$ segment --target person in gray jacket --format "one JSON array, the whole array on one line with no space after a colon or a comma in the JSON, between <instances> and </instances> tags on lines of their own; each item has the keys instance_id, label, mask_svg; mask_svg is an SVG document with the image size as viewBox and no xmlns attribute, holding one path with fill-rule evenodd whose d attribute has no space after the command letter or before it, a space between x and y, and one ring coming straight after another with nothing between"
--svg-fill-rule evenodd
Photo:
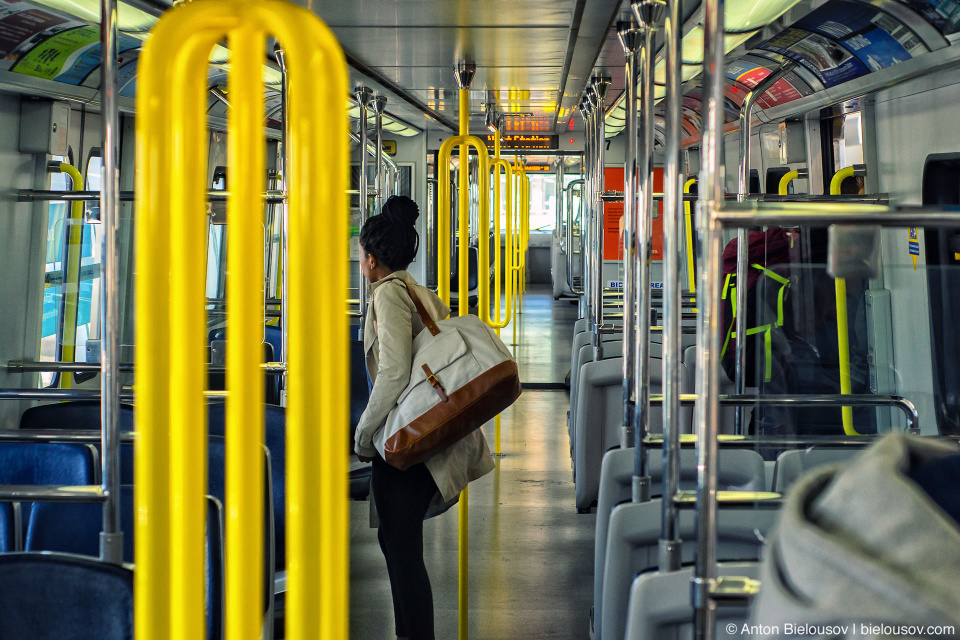
<instances>
[{"instance_id":1,"label":"person in gray jacket","mask_svg":"<svg viewBox=\"0 0 960 640\"><path fill-rule=\"evenodd\" d=\"M853 640L960 637L960 533L956 500L960 475L960 455L955 445L896 433L886 437L843 467L818 468L801 478L788 494L778 525L766 549L761 574L761 585L746 631L755 638L833 638Z\"/></svg>"},{"instance_id":2,"label":"person in gray jacket","mask_svg":"<svg viewBox=\"0 0 960 640\"><path fill-rule=\"evenodd\" d=\"M434 612L429 578L423 559L423 518L441 512L454 502L468 483L492 470L494 466L485 438L479 429L425 462L401 471L385 462L374 447L374 436L380 430L409 382L414 338L425 328L404 285L413 288L432 319L439 320L449 315L450 310L434 293L419 285L405 269L416 257L419 241L415 226L420 211L411 198L393 195L384 205L380 215L372 216L364 225L359 236L361 269L369 283L369 303L363 333L367 369L372 385L369 401L355 431L355 451L361 461L372 461L372 491L379 519L378 537L387 565L393 599L397 640L434 640Z\"/></svg>"}]
</instances>

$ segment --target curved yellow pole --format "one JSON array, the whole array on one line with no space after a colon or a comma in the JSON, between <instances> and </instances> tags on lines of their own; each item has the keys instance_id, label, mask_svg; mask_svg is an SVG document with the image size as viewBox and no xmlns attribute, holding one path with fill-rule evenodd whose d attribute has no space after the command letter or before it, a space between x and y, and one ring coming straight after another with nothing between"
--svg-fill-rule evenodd
<instances>
[{"instance_id":1,"label":"curved yellow pole","mask_svg":"<svg viewBox=\"0 0 960 640\"><path fill-rule=\"evenodd\" d=\"M494 296L494 318L486 320L499 337L501 330L510 323L512 307L512 267L513 263L512 246L513 239L512 208L512 169L508 162L500 158L500 130L495 133L495 156L491 164L494 175L494 206L495 250L494 279L495 283ZM506 178L505 182L506 194L504 211L506 220L506 246L501 252L500 219L501 204L500 189L500 167ZM501 417L499 413L495 418L495 440L494 455L501 456ZM505 280L505 310L501 316L501 299L500 284L504 268L508 274ZM505 264L501 270L501 253L505 254ZM487 311L481 307L481 313Z\"/></svg>"},{"instance_id":2,"label":"curved yellow pole","mask_svg":"<svg viewBox=\"0 0 960 640\"><path fill-rule=\"evenodd\" d=\"M263 626L263 492L263 377L260 372L263 306L262 199L264 130L261 56L268 34L277 37L289 57L289 188L290 229L288 298L290 306L287 427L287 637L292 640L348 638L349 551L347 443L336 430L315 430L314 423L343 424L347 419L347 319L343 305L349 286L347 244L335 243L316 256L312 251L329 237L348 237L348 124L342 98L348 91L345 57L331 32L312 12L279 0L252 2L206 0L175 6L155 26L141 56L137 112L137 336L136 538L135 609L137 640L202 639L204 631L204 539L207 450L204 347L206 342L205 291L202 277L205 255L204 218L207 166L206 146L195 143L206 134L207 61L214 46L226 37L231 46L231 103L228 126L230 166L240 173L227 201L231 235L228 282L229 310L226 500L226 639L237 640L259 637ZM311 291L311 278L318 268L341 296L315 296ZM321 163L327 168L318 179L309 175ZM329 220L312 214L317 211L329 212Z\"/></svg>"},{"instance_id":3,"label":"curved yellow pole","mask_svg":"<svg viewBox=\"0 0 960 640\"><path fill-rule=\"evenodd\" d=\"M788 191L789 185L793 180L798 178L799 172L795 170L790 171L783 175L779 183L779 187L778 189L779 195L788 195Z\"/></svg>"},{"instance_id":4,"label":"curved yellow pole","mask_svg":"<svg viewBox=\"0 0 960 640\"><path fill-rule=\"evenodd\" d=\"M693 225L690 201L684 200L686 235L687 261L689 287L692 294L696 292L695 263L693 236ZM689 194L692 186L697 183L697 178L691 177L685 183L683 189L684 194Z\"/></svg>"},{"instance_id":5,"label":"curved yellow pole","mask_svg":"<svg viewBox=\"0 0 960 640\"><path fill-rule=\"evenodd\" d=\"M65 258L62 268L62 294L64 298L62 326L62 351L59 358L63 361L70 362L75 361L76 337L82 251L82 232L83 202L78 200L71 203L69 221L65 222L67 241L63 254ZM80 192L85 188L83 177L77 168L62 162L59 168L61 173L65 173L71 177L71 190ZM71 388L74 374L63 372L60 379L60 388Z\"/></svg>"},{"instance_id":6,"label":"curved yellow pole","mask_svg":"<svg viewBox=\"0 0 960 640\"><path fill-rule=\"evenodd\" d=\"M845 278L835 278L835 288L837 315L838 347L840 380L840 390L842 394L851 394L852 387L850 367L850 355L846 287ZM843 180L854 175L854 167L850 166L840 170L831 178L830 189L830 195L840 195L840 188ZM852 407L844 406L842 410L842 418L844 433L848 435L859 435L853 425Z\"/></svg>"},{"instance_id":7,"label":"curved yellow pole","mask_svg":"<svg viewBox=\"0 0 960 640\"><path fill-rule=\"evenodd\" d=\"M450 304L450 283L445 274L450 273L449 221L451 211L450 182L450 157L453 146L459 146L460 174L459 186L458 237L458 312L461 316L469 314L469 283L468 279L469 251L469 146L475 147L479 160L478 284L478 307L481 318L489 324L489 254L490 224L489 193L490 161L485 142L478 137L469 135L469 89L461 89L459 96L459 135L448 138L441 146L438 157L440 167L439 188L440 203L438 209L438 295L446 304ZM458 636L460 640L466 640L468 635L469 537L468 490L464 488L459 501L458 606Z\"/></svg>"}]
</instances>

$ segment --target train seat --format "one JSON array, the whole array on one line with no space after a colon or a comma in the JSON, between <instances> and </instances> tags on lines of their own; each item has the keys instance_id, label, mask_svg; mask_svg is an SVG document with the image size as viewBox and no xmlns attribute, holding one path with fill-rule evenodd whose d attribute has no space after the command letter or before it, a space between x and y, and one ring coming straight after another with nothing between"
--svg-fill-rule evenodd
<instances>
[{"instance_id":1,"label":"train seat","mask_svg":"<svg viewBox=\"0 0 960 640\"><path fill-rule=\"evenodd\" d=\"M89 557L66 554L13 553L0 555L0 638L61 638L67 640L128 640L133 637L133 572L131 568L105 563Z\"/></svg>"},{"instance_id":2,"label":"train seat","mask_svg":"<svg viewBox=\"0 0 960 640\"><path fill-rule=\"evenodd\" d=\"M780 493L786 492L802 474L814 468L825 465L843 463L862 452L860 448L829 448L813 447L808 449L785 451L778 456L774 467L773 490Z\"/></svg>"},{"instance_id":3,"label":"train seat","mask_svg":"<svg viewBox=\"0 0 960 640\"><path fill-rule=\"evenodd\" d=\"M18 531L22 531L22 527L19 516L18 509L13 503L4 502L0 502L0 553L7 553L15 551L20 546L19 541Z\"/></svg>"},{"instance_id":4,"label":"train seat","mask_svg":"<svg viewBox=\"0 0 960 640\"><path fill-rule=\"evenodd\" d=\"M272 630L274 614L275 567L274 554L274 505L272 493L272 484L271 457L266 447L263 448L265 477L264 496L264 546L263 550L264 562L263 570L264 598L264 610L265 629ZM222 437L211 435L208 440L208 493L227 507L225 496L226 472L226 441Z\"/></svg>"},{"instance_id":5,"label":"train seat","mask_svg":"<svg viewBox=\"0 0 960 640\"><path fill-rule=\"evenodd\" d=\"M25 430L76 429L101 429L100 400L80 400L78 401L58 402L36 406L28 409L21 415L19 428ZM119 425L121 431L130 431L134 430L133 406L129 404L120 404Z\"/></svg>"},{"instance_id":6,"label":"train seat","mask_svg":"<svg viewBox=\"0 0 960 640\"><path fill-rule=\"evenodd\" d=\"M598 499L602 461L603 455L609 450L620 446L621 432L623 425L622 358L612 358L604 361L586 363L582 369L576 411L573 418L574 448L574 476L576 492L576 505L579 510L589 509ZM659 393L661 388L659 360L651 353L650 382L650 393ZM662 409L652 406L650 416L650 433L662 432ZM692 374L681 363L681 393L689 393L693 386ZM689 432L692 418L692 410L684 407L681 411L682 431Z\"/></svg>"},{"instance_id":7,"label":"train seat","mask_svg":"<svg viewBox=\"0 0 960 640\"><path fill-rule=\"evenodd\" d=\"M650 572L639 576L634 580L630 590L626 634L626 640L660 640L664 638L672 638L678 640L693 640L693 609L690 603L690 586L693 575L692 568L684 568L676 572L662 573ZM741 631L748 615L748 609L740 607L718 607L716 617L717 621L715 637L719 640L733 640L743 638ZM759 578L759 565L751 562L731 562L717 564L717 575L721 577L735 576L755 579Z\"/></svg>"},{"instance_id":8,"label":"train seat","mask_svg":"<svg viewBox=\"0 0 960 640\"><path fill-rule=\"evenodd\" d=\"M575 361L575 367L571 370L570 383L570 411L568 415L568 427L571 437L571 450L573 449L574 419L576 411L581 376L583 365L589 362L595 362L593 347L588 343L580 348L579 353ZM603 355L605 359L613 358L622 356L622 334L614 334L609 336L604 336L603 344L604 348Z\"/></svg>"},{"instance_id":9,"label":"train seat","mask_svg":"<svg viewBox=\"0 0 960 640\"><path fill-rule=\"evenodd\" d=\"M6 442L0 444L0 485L56 485L67 486L94 485L100 483L100 466L98 452L92 445L49 443L22 443ZM32 503L21 503L20 532L29 520ZM8 540L2 545L6 548L14 548L15 542Z\"/></svg>"},{"instance_id":10,"label":"train seat","mask_svg":"<svg viewBox=\"0 0 960 640\"><path fill-rule=\"evenodd\" d=\"M600 602L594 608L595 640L622 640L625 633L631 582L638 573L657 570L662 502L658 499L643 503L622 504L613 509L609 523L607 549L604 560L604 571ZM762 550L762 538L773 526L779 514L771 509L731 508L719 510L717 521L717 559L723 561L759 561ZM697 543L694 511L680 511L681 564L690 564L694 561Z\"/></svg>"},{"instance_id":11,"label":"train seat","mask_svg":"<svg viewBox=\"0 0 960 640\"><path fill-rule=\"evenodd\" d=\"M611 515L615 507L632 500L632 483L634 468L634 448L610 450L604 457L601 473L601 481L597 512L595 545L594 592L595 610L600 610L603 597L602 589ZM764 491L766 487L765 471L763 458L755 451L740 449L721 449L718 453L718 490ZM697 463L696 450L683 448L680 453L680 490L692 490L696 488L697 478ZM647 450L647 471L651 477L650 491L652 499L662 497L662 449ZM594 620L595 631L601 622Z\"/></svg>"},{"instance_id":12,"label":"train seat","mask_svg":"<svg viewBox=\"0 0 960 640\"><path fill-rule=\"evenodd\" d=\"M280 326L264 325L265 330L263 346L264 350L264 362L274 362L278 360L280 354L281 330ZM280 376L272 373L266 373L265 378L265 400L268 404L279 405L281 401L280 396ZM208 388L212 390L222 390L226 388L225 374L220 372L208 373ZM215 329L211 329L208 334L208 343L227 340L227 327L220 327Z\"/></svg>"},{"instance_id":13,"label":"train seat","mask_svg":"<svg viewBox=\"0 0 960 640\"><path fill-rule=\"evenodd\" d=\"M25 539L25 550L29 552L57 552L98 557L103 519L102 506L97 504L38 503L31 511ZM223 628L224 561L223 556L223 519L221 502L208 495L206 500L205 565L205 587L206 637L212 639L222 638ZM134 563L134 524L135 520L133 486L121 486L120 514L121 518L121 529L124 533L123 562Z\"/></svg>"}]
</instances>

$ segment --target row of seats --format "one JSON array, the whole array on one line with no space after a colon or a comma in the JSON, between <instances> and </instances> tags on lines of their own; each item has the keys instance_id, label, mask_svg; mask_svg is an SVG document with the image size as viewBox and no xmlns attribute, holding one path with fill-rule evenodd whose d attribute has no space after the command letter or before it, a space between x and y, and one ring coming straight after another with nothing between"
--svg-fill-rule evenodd
<instances>
[{"instance_id":1,"label":"row of seats","mask_svg":"<svg viewBox=\"0 0 960 640\"><path fill-rule=\"evenodd\" d=\"M49 551L95 556L99 555L99 535L102 525L102 506L95 504L37 504L0 503L0 552L22 556L25 562L33 561L22 552ZM265 531L264 618L276 620L269 631L282 638L285 595L285 440L286 430L284 409L268 403L265 407L266 477ZM0 448L0 484L94 485L101 483L98 445L34 443L4 443ZM219 509L224 499L224 469L225 403L215 402L208 405L210 511L208 515L207 560L208 606L208 638L221 637L223 607L212 607L211 602L222 602L222 579L214 576L222 564L222 538L214 534L221 529L222 515L214 515L212 509ZM100 430L100 406L98 401L49 404L31 408L22 415L20 428L27 430L84 429ZM121 498L122 529L125 534L124 561L133 561L133 445L123 443L120 447L120 479L124 486ZM351 340L351 415L347 436L352 447L354 429L366 405L369 394L362 343ZM351 498L365 499L369 491L369 465L356 465L351 474ZM119 420L121 432L133 431L135 410L129 405L121 405ZM279 400L279 385L271 392L273 380L279 383L279 377L268 377L267 398ZM279 329L267 326L267 338L279 341ZM272 360L273 349L280 346L266 342L266 360ZM226 338L222 329L211 332L211 341Z\"/></svg>"},{"instance_id":2,"label":"row of seats","mask_svg":"<svg viewBox=\"0 0 960 640\"><path fill-rule=\"evenodd\" d=\"M582 512L597 504L594 580L594 604L591 617L591 634L594 640L632 640L691 636L690 581L697 539L693 511L680 512L680 556L684 569L660 574L658 567L662 508L662 449L656 448L645 451L652 501L641 503L631 502L636 450L619 448L622 423L622 335L604 334L603 359L595 362L589 334L584 331L575 336L571 376L571 410L569 423L577 508ZM783 452L775 462L768 462L756 451L724 448L719 452L718 490L785 491L806 469L847 458L857 450L818 448ZM777 517L776 511L745 508L723 509L718 516L718 544L719 574L756 577L764 539L772 529ZM695 489L697 478L696 453L692 448L680 451L680 490ZM692 335L684 335L685 347L681 379L681 392L693 392L695 350ZM661 393L661 376L659 335L651 345L651 394ZM662 411L657 407L651 409L651 433L662 432ZM744 610L722 609L720 620L743 620ZM691 431L692 411L684 409L681 416L682 432ZM729 431L733 423L733 408L724 408L721 418ZM725 392L731 392L732 383L727 379ZM731 637L720 626L720 637Z\"/></svg>"}]
</instances>

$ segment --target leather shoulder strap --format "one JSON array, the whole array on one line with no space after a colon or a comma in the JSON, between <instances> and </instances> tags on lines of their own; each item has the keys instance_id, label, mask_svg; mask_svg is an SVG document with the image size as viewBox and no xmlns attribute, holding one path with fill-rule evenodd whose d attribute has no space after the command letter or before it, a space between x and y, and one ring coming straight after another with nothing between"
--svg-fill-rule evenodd
<instances>
[{"instance_id":1,"label":"leather shoulder strap","mask_svg":"<svg viewBox=\"0 0 960 640\"><path fill-rule=\"evenodd\" d=\"M411 299L416 309L419 316L424 324L433 336L438 335L441 331L434 320L430 316L423 305L421 301L413 289L403 280L396 278L403 285Z\"/></svg>"}]
</instances>

